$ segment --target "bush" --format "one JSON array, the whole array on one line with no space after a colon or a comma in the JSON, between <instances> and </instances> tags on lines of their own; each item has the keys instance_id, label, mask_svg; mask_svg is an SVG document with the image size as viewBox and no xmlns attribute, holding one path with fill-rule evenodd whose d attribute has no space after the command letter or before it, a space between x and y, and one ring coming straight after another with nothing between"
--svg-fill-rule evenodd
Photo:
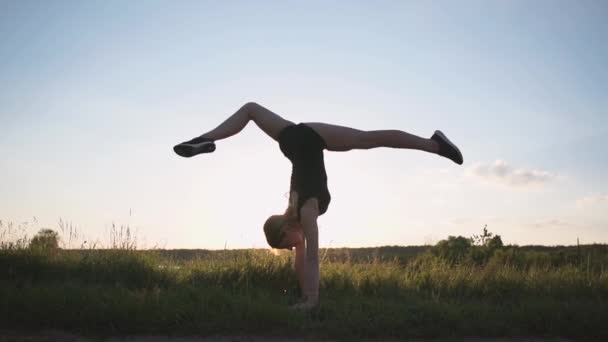
<instances>
[{"instance_id":1,"label":"bush","mask_svg":"<svg viewBox=\"0 0 608 342\"><path fill-rule=\"evenodd\" d=\"M455 236L449 236L447 240L442 240L437 243L431 250L434 255L448 262L453 264L462 262L469 255L472 245L472 240L461 236L453 237Z\"/></svg>"},{"instance_id":2,"label":"bush","mask_svg":"<svg viewBox=\"0 0 608 342\"><path fill-rule=\"evenodd\" d=\"M50 229L41 229L34 237L30 242L29 247L31 249L39 250L52 251L59 249L59 240L58 233Z\"/></svg>"},{"instance_id":3,"label":"bush","mask_svg":"<svg viewBox=\"0 0 608 342\"><path fill-rule=\"evenodd\" d=\"M496 250L501 248L504 246L501 238L500 235L496 235L488 241L486 245L489 249L494 250Z\"/></svg>"},{"instance_id":4,"label":"bush","mask_svg":"<svg viewBox=\"0 0 608 342\"><path fill-rule=\"evenodd\" d=\"M466 238L462 236L449 236L447 240L440 240L431 250L432 254L441 259L451 264L456 264L468 262L472 262L479 265L484 264L493 256L496 251L502 249L504 246L500 235L495 235L487 230L487 226L484 226L482 235L474 235L470 238Z\"/></svg>"}]
</instances>

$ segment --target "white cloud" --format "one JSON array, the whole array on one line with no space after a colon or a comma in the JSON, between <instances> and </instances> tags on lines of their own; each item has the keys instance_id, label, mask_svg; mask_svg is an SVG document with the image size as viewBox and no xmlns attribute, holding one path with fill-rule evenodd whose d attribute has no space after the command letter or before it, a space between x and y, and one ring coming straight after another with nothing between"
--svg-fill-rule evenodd
<instances>
[{"instance_id":1,"label":"white cloud","mask_svg":"<svg viewBox=\"0 0 608 342\"><path fill-rule=\"evenodd\" d=\"M467 174L481 179L487 181L506 185L511 187L522 188L542 185L554 179L557 176L547 171L534 169L514 168L506 162L502 160L497 160L492 163L481 163L479 162L474 164L466 170Z\"/></svg>"},{"instance_id":2,"label":"white cloud","mask_svg":"<svg viewBox=\"0 0 608 342\"><path fill-rule=\"evenodd\" d=\"M581 198L576 201L576 204L578 208L587 208L597 206L597 205L608 204L608 194L594 194L596 195L592 195Z\"/></svg>"}]
</instances>

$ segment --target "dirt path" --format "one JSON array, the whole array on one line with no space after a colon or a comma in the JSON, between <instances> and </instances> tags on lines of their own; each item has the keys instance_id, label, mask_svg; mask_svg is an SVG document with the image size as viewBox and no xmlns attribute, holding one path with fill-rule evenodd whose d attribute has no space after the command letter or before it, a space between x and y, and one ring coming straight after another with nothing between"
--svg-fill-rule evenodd
<instances>
[{"instance_id":1,"label":"dirt path","mask_svg":"<svg viewBox=\"0 0 608 342\"><path fill-rule=\"evenodd\" d=\"M248 336L227 336L205 337L180 337L158 336L137 336L121 337L99 338L80 336L64 332L49 330L51 331L35 332L0 331L0 342L52 342L56 341L69 342L177 342L310 342L314 341L325 342L332 342L336 340L326 339L322 340L311 338L275 338ZM558 338L550 339L526 337L519 338L473 338L453 339L453 341L480 342L569 342L573 340ZM440 339L413 339L407 341L416 342L420 342L443 341ZM362 340L363 342L382 341L404 341L402 340L390 340L382 339L380 340Z\"/></svg>"}]
</instances>

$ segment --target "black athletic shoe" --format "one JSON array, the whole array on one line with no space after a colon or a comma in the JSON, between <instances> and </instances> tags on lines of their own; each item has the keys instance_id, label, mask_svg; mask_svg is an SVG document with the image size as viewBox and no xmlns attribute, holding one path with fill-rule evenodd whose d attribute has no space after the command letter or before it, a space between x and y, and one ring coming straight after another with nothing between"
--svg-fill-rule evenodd
<instances>
[{"instance_id":1,"label":"black athletic shoe","mask_svg":"<svg viewBox=\"0 0 608 342\"><path fill-rule=\"evenodd\" d=\"M462 155L460 151L456 145L451 142L441 131L437 130L433 135L431 139L435 141L439 144L439 150L438 154L451 160L460 165L462 165L463 161Z\"/></svg>"},{"instance_id":2,"label":"black athletic shoe","mask_svg":"<svg viewBox=\"0 0 608 342\"><path fill-rule=\"evenodd\" d=\"M212 140L201 137L198 137L193 139L179 144L173 147L175 153L183 157L188 157L188 158L201 153L210 153L214 151L216 147L214 141Z\"/></svg>"}]
</instances>

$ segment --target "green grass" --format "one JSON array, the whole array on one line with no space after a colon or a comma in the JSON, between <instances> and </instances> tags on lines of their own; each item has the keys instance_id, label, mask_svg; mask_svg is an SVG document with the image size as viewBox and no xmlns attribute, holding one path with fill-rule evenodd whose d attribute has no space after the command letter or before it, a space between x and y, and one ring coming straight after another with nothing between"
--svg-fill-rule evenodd
<instances>
[{"instance_id":1,"label":"green grass","mask_svg":"<svg viewBox=\"0 0 608 342\"><path fill-rule=\"evenodd\" d=\"M445 260L432 253L428 247L390 247L371 249L343 249L321 250L321 307L308 313L290 311L288 307L297 301L298 291L291 255L274 256L266 250L213 251L164 250L152 251L122 250L65 250L47 251L22 248L0 250L0 327L7 329L59 329L90 335L164 334L295 336L308 336L344 339L359 338L381 338L489 336L557 336L588 340L608 339L608 245L590 245L578 247L556 247L552 248L510 247L499 250L482 262L465 259L458 262Z\"/></svg>"}]
</instances>

